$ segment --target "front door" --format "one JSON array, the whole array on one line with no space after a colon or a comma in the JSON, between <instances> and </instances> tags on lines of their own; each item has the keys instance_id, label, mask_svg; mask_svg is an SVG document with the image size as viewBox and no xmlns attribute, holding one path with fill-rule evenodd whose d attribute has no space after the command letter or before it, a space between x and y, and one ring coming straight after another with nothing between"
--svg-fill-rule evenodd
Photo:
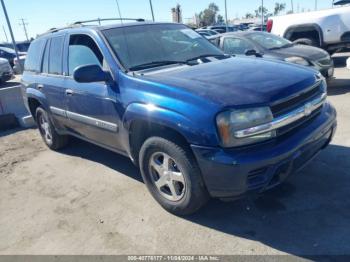
<instances>
[{"instance_id":1,"label":"front door","mask_svg":"<svg viewBox=\"0 0 350 262\"><path fill-rule=\"evenodd\" d=\"M80 34L76 35L71 35L69 40L68 55L68 76L65 81L67 105L67 116L69 120L70 130L76 134L82 137L102 145L116 149L121 149L118 133L120 125L120 113L118 109L118 102L116 88L103 82L89 83L78 83L73 78L74 69L80 66L86 65L97 64L108 71L108 66L100 50L93 39L87 35Z\"/></svg>"}]
</instances>

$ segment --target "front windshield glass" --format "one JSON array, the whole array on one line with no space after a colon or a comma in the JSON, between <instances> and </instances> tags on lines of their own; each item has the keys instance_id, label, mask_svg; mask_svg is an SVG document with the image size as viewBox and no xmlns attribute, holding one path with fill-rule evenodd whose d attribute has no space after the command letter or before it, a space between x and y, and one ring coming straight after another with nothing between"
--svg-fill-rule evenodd
<instances>
[{"instance_id":1,"label":"front windshield glass","mask_svg":"<svg viewBox=\"0 0 350 262\"><path fill-rule=\"evenodd\" d=\"M246 35L246 37L257 43L263 47L267 49L278 49L291 46L292 44L291 42L285 39L275 35L268 33L261 32L259 33L254 33Z\"/></svg>"},{"instance_id":2,"label":"front windshield glass","mask_svg":"<svg viewBox=\"0 0 350 262\"><path fill-rule=\"evenodd\" d=\"M196 32L183 25L173 24L154 24L152 25L145 25L122 27L104 30L103 32L113 50L118 57L120 61L127 69L132 70L143 65L150 64L149 67L156 66L156 63L169 61L168 62L174 61L185 62L196 57L211 55L214 56L220 56L224 53Z\"/></svg>"}]
</instances>

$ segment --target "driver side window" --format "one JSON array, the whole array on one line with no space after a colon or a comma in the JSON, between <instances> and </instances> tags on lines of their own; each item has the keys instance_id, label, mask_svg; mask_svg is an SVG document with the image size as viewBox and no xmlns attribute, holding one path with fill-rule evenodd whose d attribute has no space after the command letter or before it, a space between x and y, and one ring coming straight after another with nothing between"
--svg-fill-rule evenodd
<instances>
[{"instance_id":1,"label":"driver side window","mask_svg":"<svg viewBox=\"0 0 350 262\"><path fill-rule=\"evenodd\" d=\"M78 67L85 65L98 65L102 67L106 65L102 54L96 44L90 36L84 35L73 35L70 37L69 48L68 63L69 75L72 76L75 69Z\"/></svg>"},{"instance_id":2,"label":"driver side window","mask_svg":"<svg viewBox=\"0 0 350 262\"><path fill-rule=\"evenodd\" d=\"M249 50L255 49L253 45L242 39L236 38L225 38L224 41L223 46L224 52L233 55L245 55L245 53L248 49Z\"/></svg>"}]
</instances>

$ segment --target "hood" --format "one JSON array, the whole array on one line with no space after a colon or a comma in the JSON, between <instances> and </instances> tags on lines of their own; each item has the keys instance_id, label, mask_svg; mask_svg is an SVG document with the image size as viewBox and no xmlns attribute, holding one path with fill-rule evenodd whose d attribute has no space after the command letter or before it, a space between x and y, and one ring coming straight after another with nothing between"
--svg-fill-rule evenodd
<instances>
[{"instance_id":1,"label":"hood","mask_svg":"<svg viewBox=\"0 0 350 262\"><path fill-rule=\"evenodd\" d=\"M308 68L286 63L258 58L245 58L235 57L227 59L193 66L185 66L177 67L172 70L158 70L151 72L146 72L140 76L142 79L163 84L184 90L209 100L222 106L234 106L260 104L269 104L273 102L287 97L295 93L299 92L315 83L317 71Z\"/></svg>"},{"instance_id":2,"label":"hood","mask_svg":"<svg viewBox=\"0 0 350 262\"><path fill-rule=\"evenodd\" d=\"M268 52L272 55L276 55L280 57L287 58L287 57L296 56L308 59L309 60L314 61L326 58L326 57L330 55L325 51L319 48L314 47L305 45L293 45L293 46L286 48L279 49L270 51Z\"/></svg>"}]
</instances>

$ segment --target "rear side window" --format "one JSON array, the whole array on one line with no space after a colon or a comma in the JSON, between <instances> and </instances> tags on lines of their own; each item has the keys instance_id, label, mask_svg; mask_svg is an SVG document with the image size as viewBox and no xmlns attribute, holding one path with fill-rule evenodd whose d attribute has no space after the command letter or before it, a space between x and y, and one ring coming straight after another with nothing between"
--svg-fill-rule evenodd
<instances>
[{"instance_id":1,"label":"rear side window","mask_svg":"<svg viewBox=\"0 0 350 262\"><path fill-rule=\"evenodd\" d=\"M45 73L49 73L49 54L50 44L50 40L48 40L46 44L46 45L43 57L42 72Z\"/></svg>"},{"instance_id":2,"label":"rear side window","mask_svg":"<svg viewBox=\"0 0 350 262\"><path fill-rule=\"evenodd\" d=\"M50 49L49 66L49 72L50 74L61 75L62 73L62 57L63 49L64 37L62 36L58 36L60 37L55 37L51 39Z\"/></svg>"},{"instance_id":3,"label":"rear side window","mask_svg":"<svg viewBox=\"0 0 350 262\"><path fill-rule=\"evenodd\" d=\"M25 70L28 71L36 72L40 72L41 62L42 58L41 60L42 53L46 40L42 39L41 39L33 42L30 46L27 57L25 63Z\"/></svg>"}]
</instances>

